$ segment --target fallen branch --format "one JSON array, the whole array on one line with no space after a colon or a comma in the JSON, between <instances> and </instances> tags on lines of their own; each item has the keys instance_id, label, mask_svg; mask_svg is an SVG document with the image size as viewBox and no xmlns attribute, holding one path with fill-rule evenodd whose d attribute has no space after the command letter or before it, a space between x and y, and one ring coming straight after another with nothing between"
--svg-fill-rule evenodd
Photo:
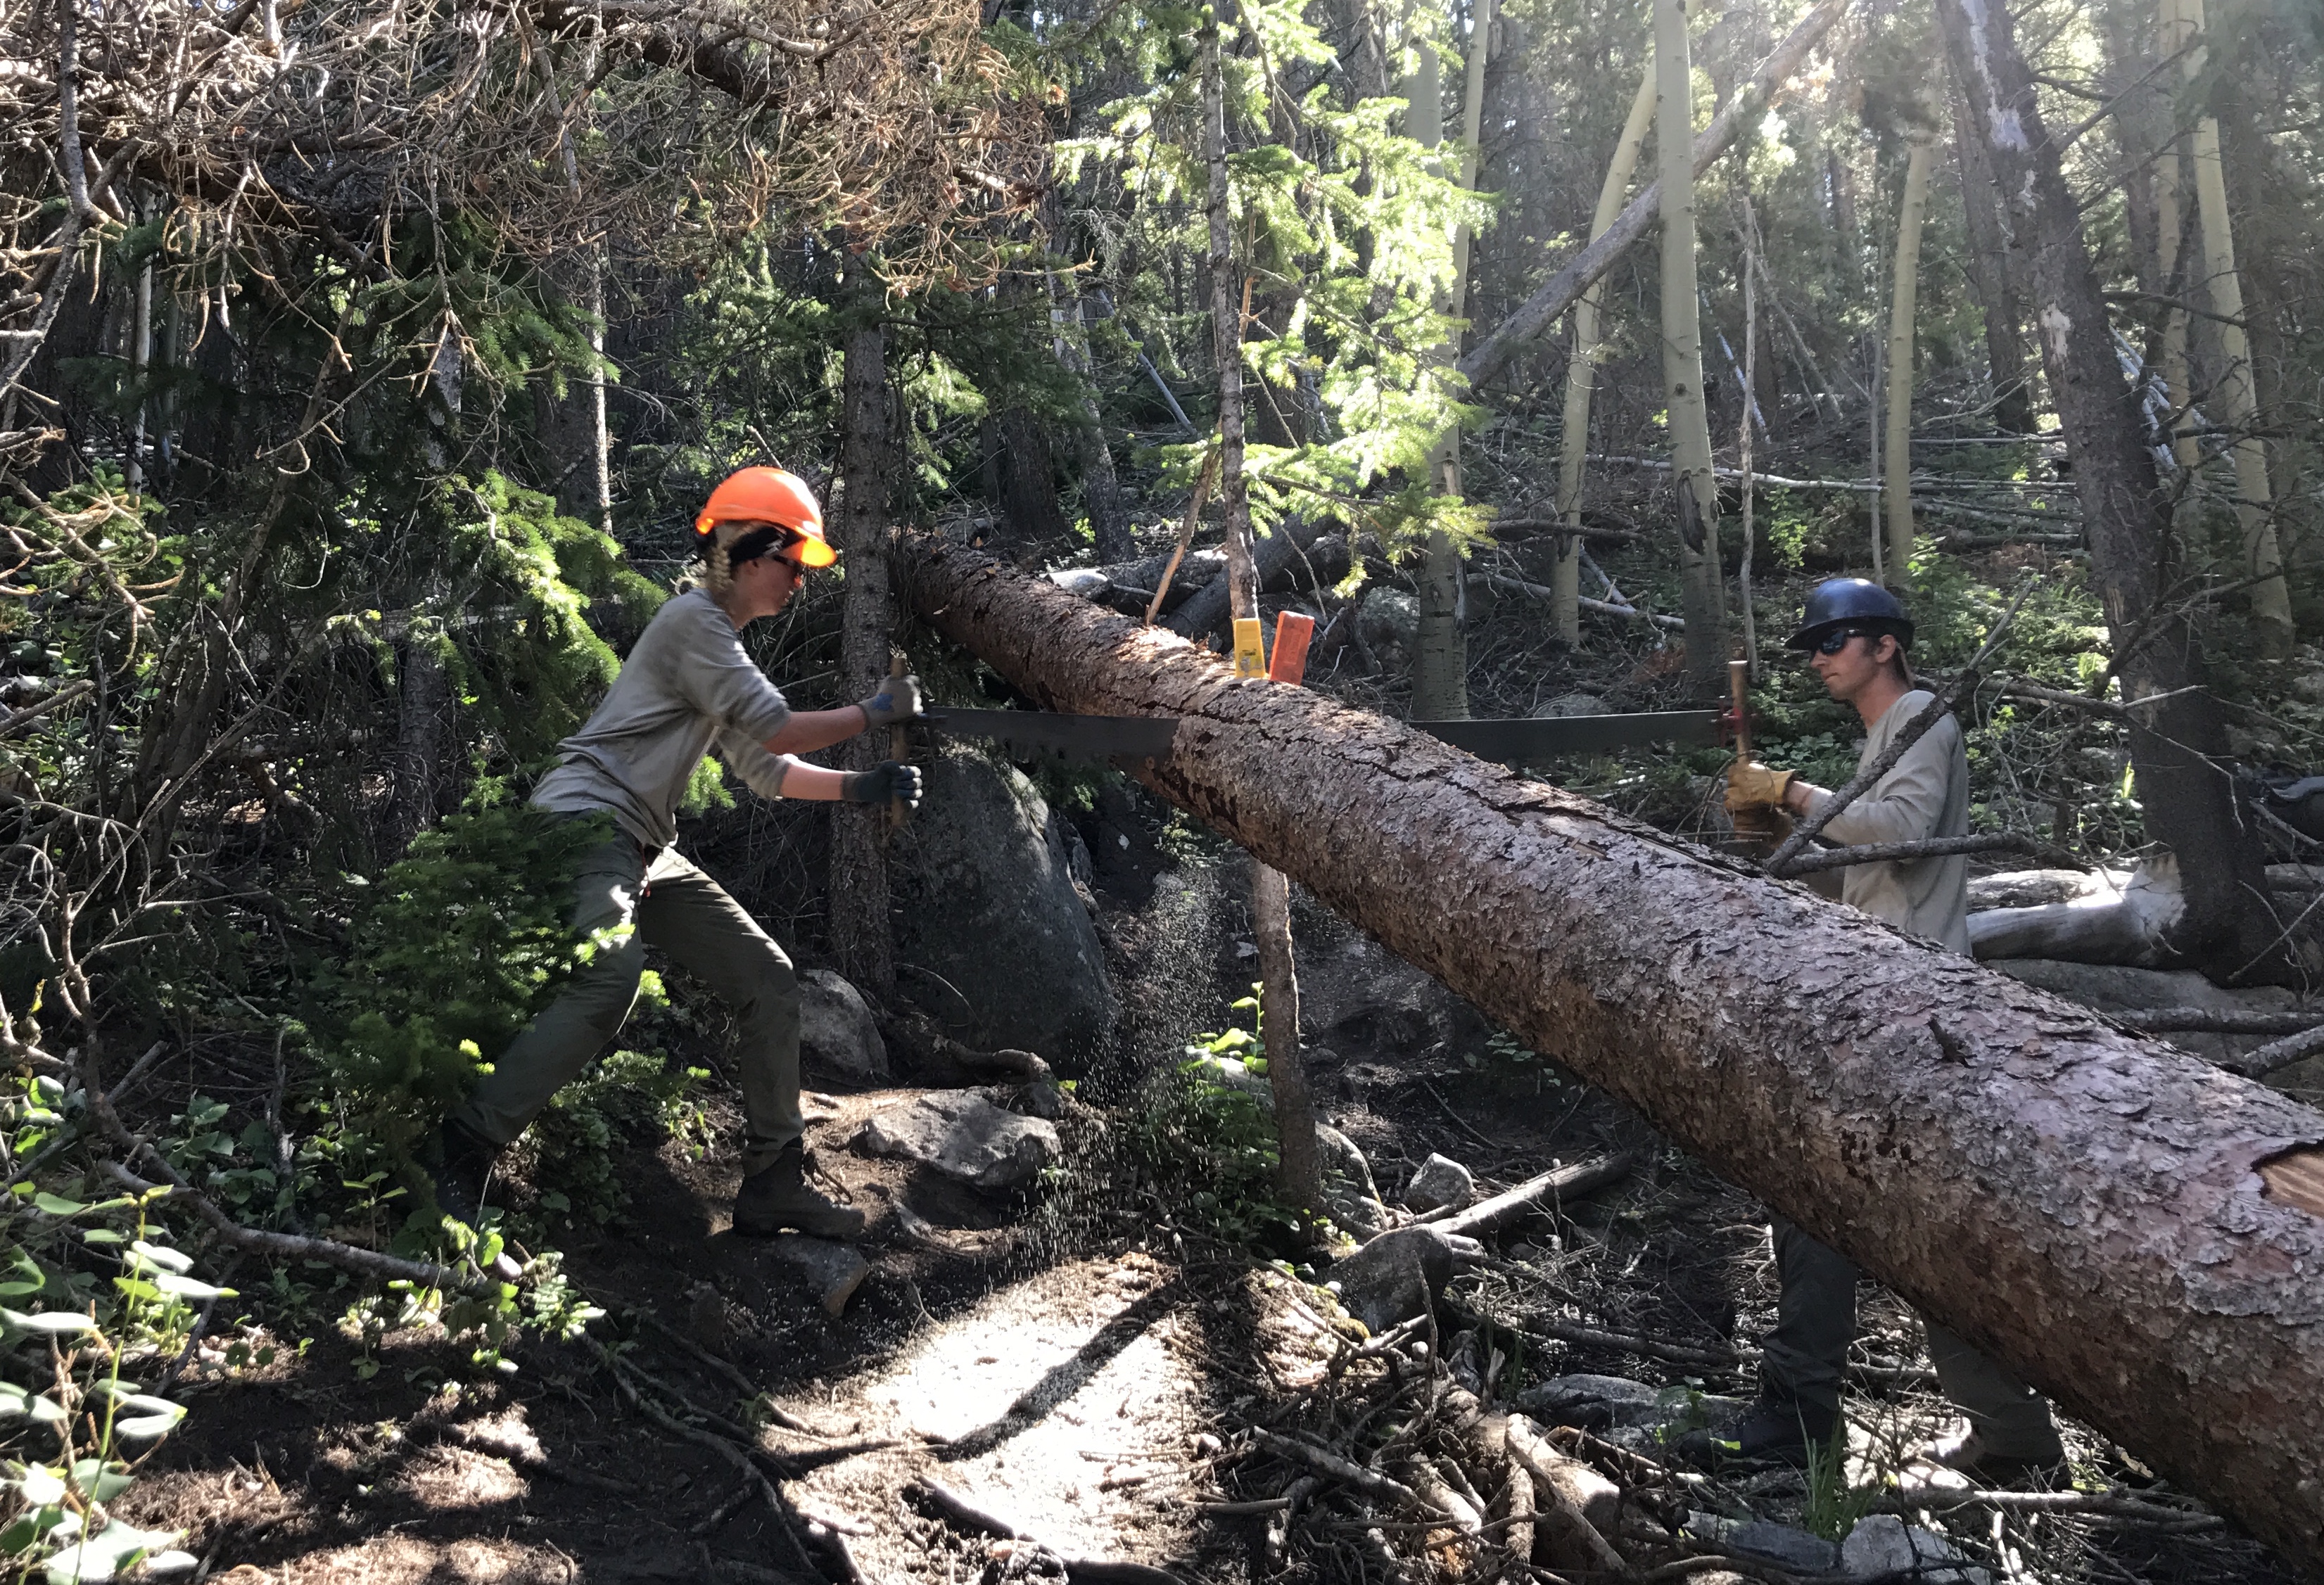
<instances>
[{"instance_id":1,"label":"fallen branch","mask_svg":"<svg viewBox=\"0 0 2324 1585\"><path fill-rule=\"evenodd\" d=\"M1554 1210L1557 1202L1566 1197L1580 1198L1627 1177L1636 1168L1637 1157L1626 1152L1571 1166L1560 1166L1433 1224L1446 1233L1474 1237L1499 1227L1547 1200Z\"/></svg>"},{"instance_id":2,"label":"fallen branch","mask_svg":"<svg viewBox=\"0 0 2324 1585\"><path fill-rule=\"evenodd\" d=\"M1996 852L2024 852L2054 868L2090 869L2089 862L2064 850L2030 836L2015 834L1976 834L1968 835L1832 848L1803 854L1789 861L1780 873L1788 878L1852 865Z\"/></svg>"},{"instance_id":3,"label":"fallen branch","mask_svg":"<svg viewBox=\"0 0 2324 1585\"><path fill-rule=\"evenodd\" d=\"M2324 1051L2324 1024L2264 1045L2237 1058L2221 1060L2219 1065L2250 1079L2263 1079L2280 1070Z\"/></svg>"},{"instance_id":4,"label":"fallen branch","mask_svg":"<svg viewBox=\"0 0 2324 1585\"><path fill-rule=\"evenodd\" d=\"M234 1220L200 1192L182 1184L156 1183L139 1177L116 1161L103 1163L105 1174L130 1192L143 1194L158 1191L189 1204L222 1241L233 1247L279 1259L318 1262L364 1276L412 1283L423 1288L456 1291L497 1299L506 1280L472 1268L465 1271L434 1263L409 1260L325 1238L281 1233L249 1228Z\"/></svg>"},{"instance_id":5,"label":"fallen branch","mask_svg":"<svg viewBox=\"0 0 2324 1585\"><path fill-rule=\"evenodd\" d=\"M2102 1516L2173 1525L2215 1525L2223 1522L2217 1516L2195 1508L2170 1507L2119 1492L2038 1491L1931 1488L1885 1495L1874 1501L1870 1511L1897 1514L1945 1513L1969 1507L1984 1507L2012 1513Z\"/></svg>"},{"instance_id":6,"label":"fallen branch","mask_svg":"<svg viewBox=\"0 0 2324 1585\"><path fill-rule=\"evenodd\" d=\"M1511 1457L1532 1476L1533 1493L1536 1500L1536 1528L1540 1544L1549 1551L1554 1564L1630 1580L1637 1580L1637 1571L1617 1552L1571 1498L1560 1466L1567 1462L1567 1456L1548 1442L1526 1415L1510 1415L1507 1423L1507 1444Z\"/></svg>"},{"instance_id":7,"label":"fallen branch","mask_svg":"<svg viewBox=\"0 0 2324 1585\"><path fill-rule=\"evenodd\" d=\"M2273 1012L2180 1006L2124 1011L2105 1015L2126 1028L2147 1034L2189 1033L2285 1036L2309 1032L2321 1027L2324 1015L2313 1010Z\"/></svg>"},{"instance_id":8,"label":"fallen branch","mask_svg":"<svg viewBox=\"0 0 2324 1585\"><path fill-rule=\"evenodd\" d=\"M1418 1494L1399 1481L1304 1442L1255 1427L1250 1433L1260 1446L1373 1497L1436 1516L1440 1523L1451 1523L1450 1518L1422 1500Z\"/></svg>"}]
</instances>

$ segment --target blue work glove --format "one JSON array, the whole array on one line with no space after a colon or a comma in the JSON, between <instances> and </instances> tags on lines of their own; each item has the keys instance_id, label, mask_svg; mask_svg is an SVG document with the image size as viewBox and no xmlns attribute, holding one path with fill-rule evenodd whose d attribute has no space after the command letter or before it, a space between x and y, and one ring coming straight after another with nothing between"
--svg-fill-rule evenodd
<instances>
[{"instance_id":1,"label":"blue work glove","mask_svg":"<svg viewBox=\"0 0 2324 1585\"><path fill-rule=\"evenodd\" d=\"M922 776L917 767L890 760L867 771L849 774L843 785L843 798L847 802L877 805L901 798L907 809L916 808L921 797Z\"/></svg>"},{"instance_id":2,"label":"blue work glove","mask_svg":"<svg viewBox=\"0 0 2324 1585\"><path fill-rule=\"evenodd\" d=\"M859 702L867 717L867 729L884 727L917 718L922 714L923 705L918 676L907 675L884 679L877 695Z\"/></svg>"}]
</instances>

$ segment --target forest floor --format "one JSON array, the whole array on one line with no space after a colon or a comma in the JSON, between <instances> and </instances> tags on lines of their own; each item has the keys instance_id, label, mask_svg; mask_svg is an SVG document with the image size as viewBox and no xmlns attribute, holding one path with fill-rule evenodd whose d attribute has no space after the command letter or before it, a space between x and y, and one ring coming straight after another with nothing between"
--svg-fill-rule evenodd
<instances>
[{"instance_id":1,"label":"forest floor","mask_svg":"<svg viewBox=\"0 0 2324 1585\"><path fill-rule=\"evenodd\" d=\"M327 1325L273 1365L180 1386L191 1415L122 1507L134 1523L181 1528L216 1577L238 1582L847 1579L946 1581L1038 1571L1038 1559L1135 1561L1195 1580L1490 1577L1492 1554L1455 1536L1394 1537L1319 1508L1307 1527L1270 1532L1270 1516L1210 1513L1205 1506L1276 1499L1302 1470L1253 1445L1251 1427L1347 1429L1412 1380L1488 1379L1488 1398L1574 1371L1629 1378L1715 1415L1720 1396L1751 1392L1748 1367L1708 1365L1772 1322L1775 1289L1762 1209L1665 1145L1617 1102L1537 1066L1522 1072L1443 1047L1393 1064L1323 1053L1314 1078L1329 1118L1363 1147L1389 1193L1431 1152L1471 1165L1484 1192L1564 1162L1633 1151L1639 1166L1609 1190L1501 1229L1485 1264L1455 1280L1434 1325L1491 1317L1480 1341L1406 1332L1400 1364L1366 1377L1327 1298L1274 1263L1145 1207L1094 1203L1089 1187L1110 1181L1102 1130L1068 1129L1064 1173L1032 1196L990 1196L848 1147L862 1118L908 1091L819 1093L809 1106L811 1139L846 1197L872 1213L870 1274L836 1317L774 1249L725 1230L734 1163L670 1142L638 1144L621 1164L632 1202L614 1225L567 1246L570 1273L609 1313L582 1341L525 1343L511 1373L480 1372L437 1327L389 1335L372 1356ZM2181 1525L1977 1509L1936 1521L1972 1560L2008 1581L2290 1582L2265 1550L2190 1510ZM1909 1311L1868 1287L1859 1357L1887 1378L1850 1399L1852 1481L1873 1485L1905 1469L1905 1450L1944 1426ZM1820 1499L1804 1476L1786 1471L1726 1482L1668 1474L1586 1435L1580 1443L1655 1516L1702 1511L1800 1525ZM2079 1484L2154 1486L2137 1461L2084 1428L2068 1428ZM1005 1519L1047 1551L996 1539L930 1506L931 1484ZM1782 1569L1743 1561L1738 1579L1792 1580ZM1631 1341L1560 1340L1580 1327Z\"/></svg>"}]
</instances>

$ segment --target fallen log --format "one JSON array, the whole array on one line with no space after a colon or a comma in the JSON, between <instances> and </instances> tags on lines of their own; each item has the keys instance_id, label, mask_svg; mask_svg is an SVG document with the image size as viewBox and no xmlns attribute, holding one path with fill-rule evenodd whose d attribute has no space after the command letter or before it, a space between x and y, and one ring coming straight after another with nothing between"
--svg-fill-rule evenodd
<instances>
[{"instance_id":1,"label":"fallen log","mask_svg":"<svg viewBox=\"0 0 2324 1585\"><path fill-rule=\"evenodd\" d=\"M1636 1158L1626 1152L1550 1171L1434 1223L1443 1232L1472 1237L1498 1228L1545 1201L1554 1209L1564 1196L1579 1198L1620 1180L1635 1169Z\"/></svg>"},{"instance_id":2,"label":"fallen log","mask_svg":"<svg viewBox=\"0 0 2324 1585\"><path fill-rule=\"evenodd\" d=\"M1142 629L938 539L899 534L892 561L915 610L1050 709L1180 716L1172 757L1139 771L1148 786L1308 887L1318 898L1540 1049L1637 1108L1655 1127L2170 1475L2303 1561L2324 1556L2324 1118L2284 1095L2112 1027L2080 1008L1549 785L1521 779L1392 721L1342 707L1311 691L1241 679L1170 634Z\"/></svg>"}]
</instances>

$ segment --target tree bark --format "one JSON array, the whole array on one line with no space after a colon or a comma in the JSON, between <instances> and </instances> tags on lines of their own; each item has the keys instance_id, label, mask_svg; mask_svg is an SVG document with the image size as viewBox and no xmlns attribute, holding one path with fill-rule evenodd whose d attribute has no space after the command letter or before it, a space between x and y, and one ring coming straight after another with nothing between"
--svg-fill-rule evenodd
<instances>
[{"instance_id":1,"label":"tree bark","mask_svg":"<svg viewBox=\"0 0 2324 1585\"><path fill-rule=\"evenodd\" d=\"M1662 362L1676 505L1687 675L1697 699L1719 698L1726 687L1727 639L1719 538L1719 506L1702 376L1692 163L1692 75L1686 0L1654 0L1661 231L1660 286Z\"/></svg>"},{"instance_id":2,"label":"tree bark","mask_svg":"<svg viewBox=\"0 0 2324 1585\"><path fill-rule=\"evenodd\" d=\"M2042 122L2032 78L2000 0L1940 0L1940 16L1976 131L2007 199L2008 246L2027 257L2044 368L2081 498L2084 529L2126 699L2174 696L2131 714L2131 750L2148 836L2172 849L2186 879L2187 911L2172 943L2217 974L2266 972L2274 964L2273 925L2252 899L2264 896L2262 855L2234 794L2220 712L2198 687L2201 672L2183 606L2164 604L2172 548L2166 509L2135 394L2122 376L2098 281L2082 235L2078 206L2061 171L2059 149Z\"/></svg>"},{"instance_id":3,"label":"tree bark","mask_svg":"<svg viewBox=\"0 0 2324 1585\"><path fill-rule=\"evenodd\" d=\"M1588 286L1574 307L1572 356L1569 364L1562 426L1558 511L1571 532L1560 539L1553 568L1553 622L1557 636L1570 644L1580 641L1581 493L1585 469L1603 292L1601 280ZM1650 47L1648 60L1601 186L1590 235L1592 244L1605 235L1621 210L1623 198L1633 176L1655 105L1655 76Z\"/></svg>"},{"instance_id":4,"label":"tree bark","mask_svg":"<svg viewBox=\"0 0 2324 1585\"><path fill-rule=\"evenodd\" d=\"M1660 181L1639 192L1606 230L1473 346L1456 366L1475 389L1495 377L1523 347L1562 317L1647 230L1660 212ZM1845 13L1850 0L1825 0L1801 20L1755 74L1750 83L1720 109L1705 130L1692 140L1692 173L1699 176L1728 148L1750 115L1757 114L1799 69L1817 42Z\"/></svg>"},{"instance_id":5,"label":"tree bark","mask_svg":"<svg viewBox=\"0 0 2324 1585\"><path fill-rule=\"evenodd\" d=\"M2324 1119L2295 1101L2113 1027L2094 1014L1556 788L1480 761L1402 725L1300 690L1241 680L1183 644L927 536L890 540L916 610L1049 709L1181 716L1173 755L1141 778L1524 1038L1637 1108L1655 1127L2171 1475L2298 1557L2324 1547L2324 1192L2299 1187L2300 1171L2324 1159Z\"/></svg>"},{"instance_id":6,"label":"tree bark","mask_svg":"<svg viewBox=\"0 0 2324 1585\"><path fill-rule=\"evenodd\" d=\"M1914 353L1918 257L1932 151L1932 138L1916 134L1912 143L1898 217L1898 232L1895 259L1887 358L1888 374L1886 497L1888 564L1891 585L1901 588L1907 584L1914 534L1910 490L1912 401L1914 390Z\"/></svg>"},{"instance_id":7,"label":"tree bark","mask_svg":"<svg viewBox=\"0 0 2324 1585\"><path fill-rule=\"evenodd\" d=\"M833 523L844 576L841 624L841 696L848 700L870 696L889 671L895 611L880 539L888 525L890 423L884 366L884 331L874 326L848 332L844 346L839 496ZM883 1000L893 997L895 980L884 807L844 803L834 806L828 885L830 946L842 972L860 989ZM842 745L838 757L841 768L862 770L886 758L886 745L863 733Z\"/></svg>"},{"instance_id":8,"label":"tree bark","mask_svg":"<svg viewBox=\"0 0 2324 1585\"><path fill-rule=\"evenodd\" d=\"M1975 136L1957 67L1950 96L1956 134L1954 142L1967 233L1969 271L1982 313L1995 427L2009 434L2032 434L2036 428L2024 337L2024 293L2014 275L2017 266L2005 243L2001 196L1984 144Z\"/></svg>"}]
</instances>

